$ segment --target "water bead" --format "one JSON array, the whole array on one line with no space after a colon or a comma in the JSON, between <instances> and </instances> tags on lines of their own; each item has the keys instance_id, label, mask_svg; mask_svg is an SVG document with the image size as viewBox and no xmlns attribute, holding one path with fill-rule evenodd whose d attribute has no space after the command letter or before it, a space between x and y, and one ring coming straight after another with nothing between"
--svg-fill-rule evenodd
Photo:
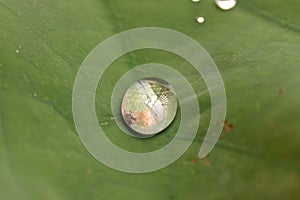
<instances>
[{"instance_id":1,"label":"water bead","mask_svg":"<svg viewBox=\"0 0 300 200\"><path fill-rule=\"evenodd\" d=\"M205 18L201 16L200 17L196 17L198 18L196 19L199 24L200 22L200 24L205 22Z\"/></svg>"},{"instance_id":2,"label":"water bead","mask_svg":"<svg viewBox=\"0 0 300 200\"><path fill-rule=\"evenodd\" d=\"M234 8L237 3L237 0L215 0L216 5L221 9L224 10L229 10L233 8Z\"/></svg>"},{"instance_id":3,"label":"water bead","mask_svg":"<svg viewBox=\"0 0 300 200\"><path fill-rule=\"evenodd\" d=\"M170 84L162 79L152 78L146 78L138 81L131 85L127 90L123 98L121 108L121 113L125 123L131 129L135 132L139 134L151 136L156 134L167 128L171 123L174 119L176 114L177 108L177 99L173 90Z\"/></svg>"}]
</instances>

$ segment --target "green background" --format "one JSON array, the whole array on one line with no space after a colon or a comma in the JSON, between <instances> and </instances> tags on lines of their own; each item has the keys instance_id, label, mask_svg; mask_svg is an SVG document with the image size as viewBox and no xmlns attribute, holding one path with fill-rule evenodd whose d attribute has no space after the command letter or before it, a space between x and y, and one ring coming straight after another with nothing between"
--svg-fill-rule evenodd
<instances>
[{"instance_id":1,"label":"green background","mask_svg":"<svg viewBox=\"0 0 300 200\"><path fill-rule=\"evenodd\" d=\"M199 3L193 3L188 0L142 0L136 1L126 0L1 0L0 7L0 199L198 199L300 199L300 109L299 104L300 66L300 4L298 0L240 0L235 9L228 11L222 11L215 6L213 0L203 0ZM208 52L216 63L222 75L226 89L228 105L227 122L234 125L231 131L224 128L221 138L209 156L202 160L195 160L204 137L210 117L210 104L209 95L202 79L187 62L170 53L153 50L140 50L121 57L106 71L98 86L96 107L99 121L109 138L116 144L125 149L137 152L152 151L168 143L176 132L180 119L179 114L172 125L163 133L151 139L135 139L121 132L111 118L110 103L111 92L115 83L126 71L139 64L154 62L166 64L180 71L190 82L199 98L201 114L200 128L193 144L181 158L166 168L147 174L128 174L116 171L105 166L93 158L81 143L75 128L72 116L72 88L77 71L84 59L95 46L105 39L124 30L148 26L163 27L179 31L197 40ZM200 15L207 19L204 24L198 24L195 19Z\"/></svg>"}]
</instances>

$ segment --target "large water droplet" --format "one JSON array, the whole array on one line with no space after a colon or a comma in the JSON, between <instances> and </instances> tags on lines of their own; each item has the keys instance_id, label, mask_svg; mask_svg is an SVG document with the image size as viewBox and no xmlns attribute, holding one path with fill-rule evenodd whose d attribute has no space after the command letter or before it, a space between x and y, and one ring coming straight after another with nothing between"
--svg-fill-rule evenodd
<instances>
[{"instance_id":1,"label":"large water droplet","mask_svg":"<svg viewBox=\"0 0 300 200\"><path fill-rule=\"evenodd\" d=\"M225 10L229 10L233 8L234 8L237 3L237 0L215 0L216 4L220 9Z\"/></svg>"},{"instance_id":2,"label":"large water droplet","mask_svg":"<svg viewBox=\"0 0 300 200\"><path fill-rule=\"evenodd\" d=\"M128 88L123 98L122 102L121 111L123 118L125 122L131 129L140 134L149 136L154 135L160 132L168 127L174 119L176 114L177 108L177 99L170 84L163 80L154 78L146 78L148 79L143 79L136 82Z\"/></svg>"}]
</instances>

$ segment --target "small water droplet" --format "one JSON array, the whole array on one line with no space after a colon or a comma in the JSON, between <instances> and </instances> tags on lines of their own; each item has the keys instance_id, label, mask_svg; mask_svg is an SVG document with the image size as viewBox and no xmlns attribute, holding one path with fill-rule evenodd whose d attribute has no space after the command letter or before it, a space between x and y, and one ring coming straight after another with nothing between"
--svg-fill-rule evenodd
<instances>
[{"instance_id":1,"label":"small water droplet","mask_svg":"<svg viewBox=\"0 0 300 200\"><path fill-rule=\"evenodd\" d=\"M220 9L225 10L229 10L233 8L234 8L237 3L237 0L215 0L216 4Z\"/></svg>"},{"instance_id":2,"label":"small water droplet","mask_svg":"<svg viewBox=\"0 0 300 200\"><path fill-rule=\"evenodd\" d=\"M140 134L145 135L152 136L160 132L168 127L174 119L176 114L177 108L177 99L170 84L163 80L154 78L146 78L148 79L143 79L136 82L128 88L123 98L121 110L124 121L132 130Z\"/></svg>"},{"instance_id":3,"label":"small water droplet","mask_svg":"<svg viewBox=\"0 0 300 200\"><path fill-rule=\"evenodd\" d=\"M111 116L110 118L111 120L115 120L115 116Z\"/></svg>"},{"instance_id":4,"label":"small water droplet","mask_svg":"<svg viewBox=\"0 0 300 200\"><path fill-rule=\"evenodd\" d=\"M200 0L192 0L192 2L200 2Z\"/></svg>"},{"instance_id":5,"label":"small water droplet","mask_svg":"<svg viewBox=\"0 0 300 200\"><path fill-rule=\"evenodd\" d=\"M108 125L108 122L101 122L100 125L103 126Z\"/></svg>"},{"instance_id":6,"label":"small water droplet","mask_svg":"<svg viewBox=\"0 0 300 200\"><path fill-rule=\"evenodd\" d=\"M30 81L25 73L23 76L25 81L27 82L31 82Z\"/></svg>"},{"instance_id":7,"label":"small water droplet","mask_svg":"<svg viewBox=\"0 0 300 200\"><path fill-rule=\"evenodd\" d=\"M19 49L18 50L17 48L16 53L19 53Z\"/></svg>"},{"instance_id":8,"label":"small water droplet","mask_svg":"<svg viewBox=\"0 0 300 200\"><path fill-rule=\"evenodd\" d=\"M200 17L196 17L198 18L196 19L198 23L204 23L205 22L205 18L201 16Z\"/></svg>"}]
</instances>

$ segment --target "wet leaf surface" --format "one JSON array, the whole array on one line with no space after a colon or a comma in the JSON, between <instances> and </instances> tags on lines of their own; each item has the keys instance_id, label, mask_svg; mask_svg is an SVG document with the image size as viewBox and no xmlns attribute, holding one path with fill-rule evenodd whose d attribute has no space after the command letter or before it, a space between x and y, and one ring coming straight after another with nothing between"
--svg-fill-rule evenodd
<instances>
[{"instance_id":1,"label":"wet leaf surface","mask_svg":"<svg viewBox=\"0 0 300 200\"><path fill-rule=\"evenodd\" d=\"M234 10L224 11L216 8L213 1L202 1L196 4L186 0L171 1L167 0L155 1L92 0L88 1L1 0L0 7L0 177L0 199L178 199L299 199L300 195L300 128L299 124L300 114L299 104L300 46L300 3L295 0L278 1L240 0ZM224 80L228 100L227 124L218 143L207 159L196 160L210 117L210 101L204 82L187 62L170 53L151 50L140 50L121 57L108 69L98 86L96 107L99 120L107 134L111 140L123 148L133 151L142 152L157 149L171 140L178 127L181 117L177 117L167 132L151 139L133 139L119 130L111 117L110 100L113 85L124 72L139 64L151 62L163 63L176 68L189 80L199 97L201 114L200 130L192 146L181 158L167 168L152 173L136 175L118 172L103 165L94 159L81 143L75 128L72 116L72 88L76 73L85 57L99 43L110 36L128 29L147 26L164 27L185 33L202 44L217 64ZM196 17L204 14L206 21L202 24L197 24Z\"/></svg>"}]
</instances>

